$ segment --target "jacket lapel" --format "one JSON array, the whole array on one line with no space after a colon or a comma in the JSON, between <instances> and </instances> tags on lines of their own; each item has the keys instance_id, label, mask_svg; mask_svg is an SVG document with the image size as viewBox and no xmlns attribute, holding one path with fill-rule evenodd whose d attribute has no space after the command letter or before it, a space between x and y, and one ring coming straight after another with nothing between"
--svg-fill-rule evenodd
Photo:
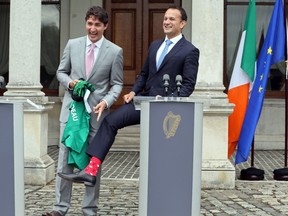
<instances>
[{"instance_id":1,"label":"jacket lapel","mask_svg":"<svg viewBox=\"0 0 288 216\"><path fill-rule=\"evenodd\" d=\"M157 52L164 40L164 39L162 40L158 40L160 41L156 44L155 45L151 53L152 53L152 61L153 59L152 63L154 68L155 68L155 72L157 72L156 60Z\"/></svg>"},{"instance_id":2,"label":"jacket lapel","mask_svg":"<svg viewBox=\"0 0 288 216\"><path fill-rule=\"evenodd\" d=\"M78 47L80 59L79 64L80 62L81 73L83 78L86 77L86 69L85 64L86 48L86 37L83 37L83 39L79 41L79 49Z\"/></svg>"}]
</instances>

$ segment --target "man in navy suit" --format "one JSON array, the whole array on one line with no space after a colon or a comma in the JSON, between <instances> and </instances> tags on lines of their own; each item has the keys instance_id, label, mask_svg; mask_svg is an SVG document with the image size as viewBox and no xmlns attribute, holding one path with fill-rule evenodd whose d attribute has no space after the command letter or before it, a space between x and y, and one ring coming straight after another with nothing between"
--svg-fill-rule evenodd
<instances>
[{"instance_id":1,"label":"man in navy suit","mask_svg":"<svg viewBox=\"0 0 288 216\"><path fill-rule=\"evenodd\" d=\"M164 16L163 25L163 29L166 36L164 39L154 41L150 46L148 56L144 65L130 93L123 96L125 104L120 107L105 117L96 135L93 139L88 148L87 153L91 157L90 162L86 168L80 172L71 174L58 173L59 176L69 181L85 183L87 185L94 185L96 181L96 177L99 167L103 161L114 141L118 130L124 127L140 123L140 111L135 109L132 99L135 95L146 96L161 96L178 94L177 89L170 88L167 93L163 87L163 75L168 74L170 78L170 86L176 86L175 79L177 75L182 75L182 85L178 96L185 97L189 97L192 93L194 89L198 70L199 50L183 37L182 31L186 24L187 20L186 12L183 8L174 6L168 8ZM168 52L160 64L161 55L164 49ZM168 51L165 47L167 40L170 40L170 45L167 45Z\"/></svg>"}]
</instances>

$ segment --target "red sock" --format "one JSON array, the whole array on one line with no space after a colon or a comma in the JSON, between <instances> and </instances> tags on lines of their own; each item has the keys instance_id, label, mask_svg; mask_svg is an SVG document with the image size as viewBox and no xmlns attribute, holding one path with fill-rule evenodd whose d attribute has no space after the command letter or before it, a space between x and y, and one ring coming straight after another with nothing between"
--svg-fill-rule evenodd
<instances>
[{"instance_id":1,"label":"red sock","mask_svg":"<svg viewBox=\"0 0 288 216\"><path fill-rule=\"evenodd\" d=\"M90 175L96 176L99 168L101 164L101 161L97 158L93 156L90 160L89 164L87 166L84 170L84 172Z\"/></svg>"}]
</instances>

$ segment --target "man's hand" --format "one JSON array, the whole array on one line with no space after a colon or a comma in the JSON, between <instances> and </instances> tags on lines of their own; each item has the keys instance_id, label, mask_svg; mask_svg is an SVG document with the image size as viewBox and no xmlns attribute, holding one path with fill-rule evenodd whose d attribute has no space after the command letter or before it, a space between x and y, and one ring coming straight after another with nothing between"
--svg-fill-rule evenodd
<instances>
[{"instance_id":1,"label":"man's hand","mask_svg":"<svg viewBox=\"0 0 288 216\"><path fill-rule=\"evenodd\" d=\"M125 103L129 103L133 98L135 96L135 92L131 91L130 93L124 95L123 98L123 99Z\"/></svg>"},{"instance_id":2,"label":"man's hand","mask_svg":"<svg viewBox=\"0 0 288 216\"><path fill-rule=\"evenodd\" d=\"M80 81L78 80L74 80L69 82L69 87L70 89L74 89L75 85Z\"/></svg>"},{"instance_id":3,"label":"man's hand","mask_svg":"<svg viewBox=\"0 0 288 216\"><path fill-rule=\"evenodd\" d=\"M99 103L94 107L93 108L93 112L96 114L98 114L97 120L98 122L100 118L104 109L106 108L106 102L104 101L102 101Z\"/></svg>"}]
</instances>

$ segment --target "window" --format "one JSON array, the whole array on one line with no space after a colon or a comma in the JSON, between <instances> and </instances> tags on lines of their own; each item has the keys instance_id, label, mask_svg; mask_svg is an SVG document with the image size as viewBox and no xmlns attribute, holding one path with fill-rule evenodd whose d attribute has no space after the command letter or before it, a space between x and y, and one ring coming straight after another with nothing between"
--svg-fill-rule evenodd
<instances>
[{"instance_id":1,"label":"window","mask_svg":"<svg viewBox=\"0 0 288 216\"><path fill-rule=\"evenodd\" d=\"M60 0L42 0L42 6L41 10L42 14L41 21L41 51L40 74L40 81L43 87L42 91L44 91L46 95L53 95L58 96L58 89L59 85L56 76L56 71L59 64L60 42ZM4 76L5 83L9 83L9 33L10 11L10 0L0 0L0 48L1 52L0 59L0 78ZM5 90L5 86L4 89L0 89L0 95L2 95Z\"/></svg>"},{"instance_id":2,"label":"window","mask_svg":"<svg viewBox=\"0 0 288 216\"><path fill-rule=\"evenodd\" d=\"M244 1L226 0L225 3L225 43L224 82L226 89L228 89L229 83L231 77L241 35L243 30L248 6L248 2ZM275 0L260 0L256 2L256 43L257 56L260 51L267 31L270 20L275 2ZM267 97L284 98L285 94L285 61L272 65L270 70L269 79L267 83L266 96Z\"/></svg>"},{"instance_id":3,"label":"window","mask_svg":"<svg viewBox=\"0 0 288 216\"><path fill-rule=\"evenodd\" d=\"M59 26L60 22L60 7L59 2L53 1L42 3L42 7L41 30L41 50L40 77L40 81L43 87L43 91L44 91L46 95L58 95L58 91L59 85L56 76L56 72L59 64L60 42L60 30Z\"/></svg>"},{"instance_id":4,"label":"window","mask_svg":"<svg viewBox=\"0 0 288 216\"><path fill-rule=\"evenodd\" d=\"M0 56L0 75L1 81L4 77L5 82L1 84L1 91L0 93L4 91L2 88L5 88L5 83L7 83L8 79L8 73L9 53L9 31L10 9L9 2L5 1L0 1L0 51L1 49Z\"/></svg>"}]
</instances>

